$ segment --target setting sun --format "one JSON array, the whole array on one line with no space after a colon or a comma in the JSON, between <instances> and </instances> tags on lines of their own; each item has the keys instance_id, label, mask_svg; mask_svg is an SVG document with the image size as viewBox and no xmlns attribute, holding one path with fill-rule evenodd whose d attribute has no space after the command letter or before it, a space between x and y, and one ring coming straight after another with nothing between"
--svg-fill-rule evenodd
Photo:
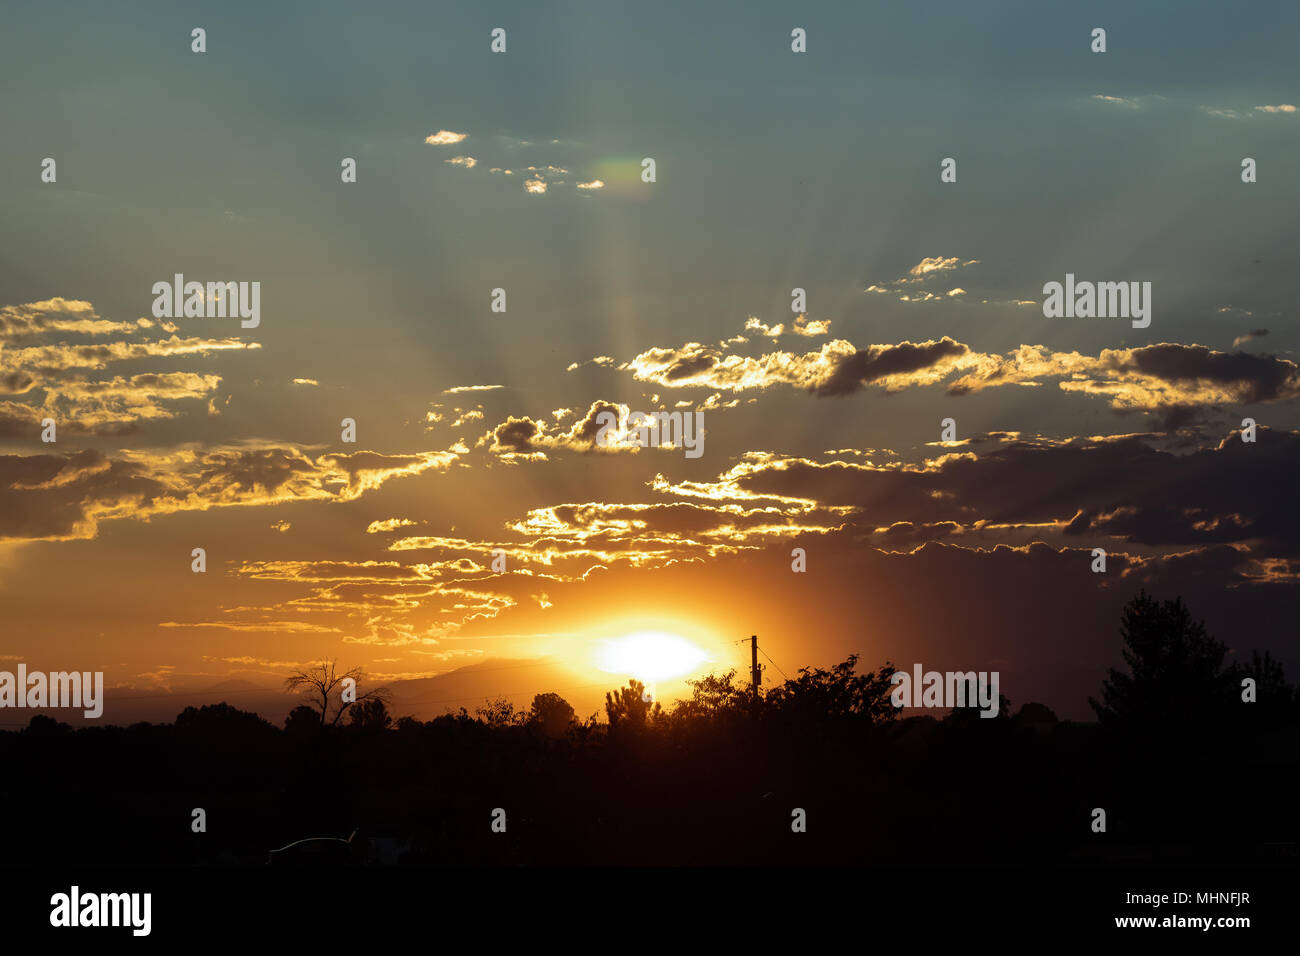
<instances>
[{"instance_id":1,"label":"setting sun","mask_svg":"<svg viewBox=\"0 0 1300 956\"><path fill-rule=\"evenodd\" d=\"M655 631L644 631L603 642L598 651L597 664L600 669L609 673L626 674L644 681L666 680L687 675L702 663L711 659L705 651L678 635Z\"/></svg>"}]
</instances>

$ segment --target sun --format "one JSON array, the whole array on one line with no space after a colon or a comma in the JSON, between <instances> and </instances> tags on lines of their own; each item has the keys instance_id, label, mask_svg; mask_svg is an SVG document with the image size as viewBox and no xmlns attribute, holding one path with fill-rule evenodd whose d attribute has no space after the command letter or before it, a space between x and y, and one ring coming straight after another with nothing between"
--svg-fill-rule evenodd
<instances>
[{"instance_id":1,"label":"sun","mask_svg":"<svg viewBox=\"0 0 1300 956\"><path fill-rule=\"evenodd\" d=\"M668 680L689 674L701 664L712 659L705 651L679 635L656 631L642 631L602 642L597 654L597 666L605 672L629 675L645 682Z\"/></svg>"}]
</instances>

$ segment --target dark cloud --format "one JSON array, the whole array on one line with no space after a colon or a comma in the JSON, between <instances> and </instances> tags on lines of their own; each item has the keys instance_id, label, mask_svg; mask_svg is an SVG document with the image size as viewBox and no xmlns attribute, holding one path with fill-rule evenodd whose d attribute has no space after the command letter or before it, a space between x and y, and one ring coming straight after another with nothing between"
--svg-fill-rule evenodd
<instances>
[{"instance_id":1,"label":"dark cloud","mask_svg":"<svg viewBox=\"0 0 1300 956\"><path fill-rule=\"evenodd\" d=\"M1300 474L1300 434L1260 428L1255 443L1244 443L1235 432L1216 446L1181 455L1158 449L1136 436L1104 441L1014 441L979 455L952 456L929 468L912 470L846 463L785 460L757 464L737 481L740 488L751 493L813 499L824 505L852 505L859 509L855 523L877 527L899 521L1016 524L1060 522L1070 534L1088 529L1117 535L1130 542L1156 546L1256 541L1261 553L1294 554L1300 547L1300 512L1294 505L1295 474Z\"/></svg>"},{"instance_id":2,"label":"dark cloud","mask_svg":"<svg viewBox=\"0 0 1300 956\"><path fill-rule=\"evenodd\" d=\"M1231 388L1242 402L1264 402L1300 394L1300 368L1293 362L1271 356L1239 352L1227 353L1213 351L1203 346L1164 343L1131 350L1120 364L1146 375L1172 382L1209 382Z\"/></svg>"},{"instance_id":3,"label":"dark cloud","mask_svg":"<svg viewBox=\"0 0 1300 956\"><path fill-rule=\"evenodd\" d=\"M942 340L917 344L906 342L891 346L877 346L857 351L841 360L825 379L811 386L809 390L818 396L841 396L854 393L869 383L891 376L907 374L931 367L945 359L963 356L969 352L969 347L946 336Z\"/></svg>"},{"instance_id":4,"label":"dark cloud","mask_svg":"<svg viewBox=\"0 0 1300 956\"><path fill-rule=\"evenodd\" d=\"M171 496L166 485L149 476L137 464L110 460L98 451L87 450L68 455L0 456L0 538L31 539L83 538L93 536L96 515L119 511L129 512L148 507Z\"/></svg>"},{"instance_id":5,"label":"dark cloud","mask_svg":"<svg viewBox=\"0 0 1300 956\"><path fill-rule=\"evenodd\" d=\"M541 429L538 423L529 418L518 418L510 417L507 421L499 425L491 432L494 449L504 449L512 452L525 453L533 450L532 440L540 435Z\"/></svg>"}]
</instances>

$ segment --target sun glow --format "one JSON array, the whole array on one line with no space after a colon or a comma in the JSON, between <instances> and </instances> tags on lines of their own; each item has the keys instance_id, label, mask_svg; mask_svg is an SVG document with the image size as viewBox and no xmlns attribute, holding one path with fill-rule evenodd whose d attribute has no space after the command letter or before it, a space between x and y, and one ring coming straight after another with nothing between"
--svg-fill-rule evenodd
<instances>
[{"instance_id":1,"label":"sun glow","mask_svg":"<svg viewBox=\"0 0 1300 956\"><path fill-rule=\"evenodd\" d=\"M705 651L678 635L656 631L643 631L603 642L597 653L597 666L605 672L629 675L645 682L664 680L685 676L711 658Z\"/></svg>"}]
</instances>

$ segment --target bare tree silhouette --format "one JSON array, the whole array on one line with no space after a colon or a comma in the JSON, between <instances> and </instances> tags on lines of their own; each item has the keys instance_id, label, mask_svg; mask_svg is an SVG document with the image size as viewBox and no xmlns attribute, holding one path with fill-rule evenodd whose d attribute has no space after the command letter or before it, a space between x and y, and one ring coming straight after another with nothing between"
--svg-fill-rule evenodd
<instances>
[{"instance_id":1,"label":"bare tree silhouette","mask_svg":"<svg viewBox=\"0 0 1300 956\"><path fill-rule=\"evenodd\" d=\"M391 695L387 688L381 687L362 692L359 687L368 677L362 668L356 667L340 674L333 659L320 662L290 676L285 682L287 690L299 693L319 713L320 727L337 726L346 712L355 705L377 700L386 703L391 702ZM348 695L348 681L352 681L351 688L355 690L355 695Z\"/></svg>"}]
</instances>

